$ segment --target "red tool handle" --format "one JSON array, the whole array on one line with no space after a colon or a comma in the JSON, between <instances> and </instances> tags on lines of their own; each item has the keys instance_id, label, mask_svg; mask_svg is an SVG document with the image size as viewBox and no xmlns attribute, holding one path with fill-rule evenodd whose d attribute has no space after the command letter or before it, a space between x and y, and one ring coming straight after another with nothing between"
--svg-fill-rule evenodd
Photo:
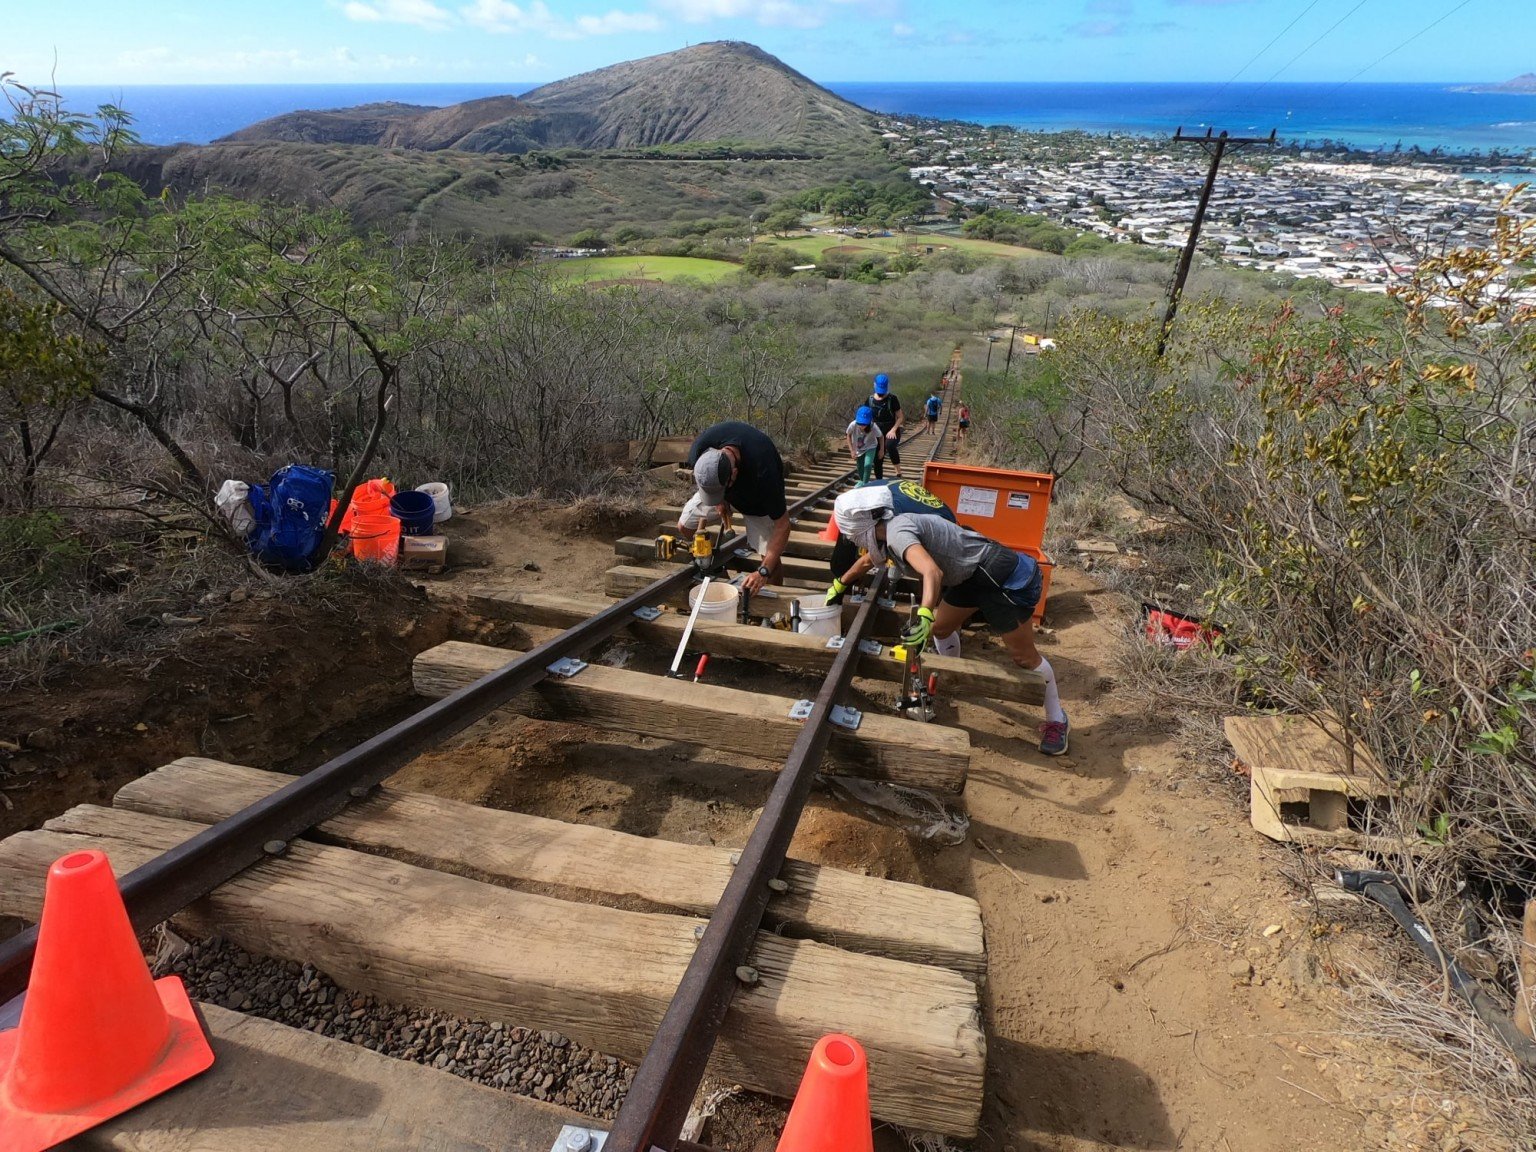
<instances>
[{"instance_id":1,"label":"red tool handle","mask_svg":"<svg viewBox=\"0 0 1536 1152\"><path fill-rule=\"evenodd\" d=\"M703 654L699 659L693 679L694 682L698 682L704 673L709 659L708 654Z\"/></svg>"},{"instance_id":2,"label":"red tool handle","mask_svg":"<svg viewBox=\"0 0 1536 1152\"><path fill-rule=\"evenodd\" d=\"M936 697L938 681L936 672L929 674L927 685L927 692L930 697Z\"/></svg>"}]
</instances>

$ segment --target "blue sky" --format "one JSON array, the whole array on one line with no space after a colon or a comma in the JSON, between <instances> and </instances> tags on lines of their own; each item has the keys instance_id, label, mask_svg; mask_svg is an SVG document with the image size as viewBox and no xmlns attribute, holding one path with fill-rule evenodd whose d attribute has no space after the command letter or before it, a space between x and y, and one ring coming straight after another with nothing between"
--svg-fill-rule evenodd
<instances>
[{"instance_id":1,"label":"blue sky","mask_svg":"<svg viewBox=\"0 0 1536 1152\"><path fill-rule=\"evenodd\" d=\"M31 84L59 84L402 82L536 82L709 40L736 39L755 43L813 78L824 81L959 80L1229 80L1324 81L1386 81L1499 80L1536 69L1536 3L1524 0L1358 0L1299 0L997 0L989 4L899 0L264 0L62 0L54 5L16 4L4 19L0 68ZM1441 23L1371 68L1373 62L1439 19Z\"/></svg>"}]
</instances>

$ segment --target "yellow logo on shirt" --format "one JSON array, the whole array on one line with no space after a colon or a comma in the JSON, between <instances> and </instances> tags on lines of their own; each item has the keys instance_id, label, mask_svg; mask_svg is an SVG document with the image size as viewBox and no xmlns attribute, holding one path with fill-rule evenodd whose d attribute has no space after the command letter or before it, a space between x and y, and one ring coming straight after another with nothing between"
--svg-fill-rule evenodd
<instances>
[{"instance_id":1,"label":"yellow logo on shirt","mask_svg":"<svg viewBox=\"0 0 1536 1152\"><path fill-rule=\"evenodd\" d=\"M940 508L944 506L941 500L919 483L915 481L901 481L898 490L907 498L931 508Z\"/></svg>"}]
</instances>

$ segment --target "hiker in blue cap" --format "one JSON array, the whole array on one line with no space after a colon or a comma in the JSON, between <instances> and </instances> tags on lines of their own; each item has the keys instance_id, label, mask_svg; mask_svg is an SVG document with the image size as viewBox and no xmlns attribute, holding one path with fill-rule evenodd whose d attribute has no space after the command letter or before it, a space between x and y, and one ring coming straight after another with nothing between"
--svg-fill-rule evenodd
<instances>
[{"instance_id":1,"label":"hiker in blue cap","mask_svg":"<svg viewBox=\"0 0 1536 1152\"><path fill-rule=\"evenodd\" d=\"M891 390L888 376L882 372L875 377L871 397L865 402L871 411L876 425L883 435L885 442L884 457L875 461L875 477L884 479L884 459L888 458L895 467L897 477L901 474L899 449L901 432L904 425L904 416L899 399Z\"/></svg>"},{"instance_id":2,"label":"hiker in blue cap","mask_svg":"<svg viewBox=\"0 0 1536 1152\"><path fill-rule=\"evenodd\" d=\"M865 483L873 476L883 453L885 441L882 432L874 425L872 409L868 406L861 406L857 411L855 418L846 428L846 437L851 457L857 468L859 484Z\"/></svg>"}]
</instances>

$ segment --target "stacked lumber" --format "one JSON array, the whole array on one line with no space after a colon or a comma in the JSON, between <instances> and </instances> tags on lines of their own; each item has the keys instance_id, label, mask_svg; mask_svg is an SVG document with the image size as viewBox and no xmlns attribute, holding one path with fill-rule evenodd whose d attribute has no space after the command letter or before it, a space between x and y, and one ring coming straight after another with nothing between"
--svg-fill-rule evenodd
<instances>
[{"instance_id":1,"label":"stacked lumber","mask_svg":"<svg viewBox=\"0 0 1536 1152\"><path fill-rule=\"evenodd\" d=\"M1291 715L1228 716L1223 728L1237 756L1250 770L1250 822L1256 830L1276 841L1335 847L1368 847L1373 837L1350 825L1350 804L1356 802L1357 812L1372 804L1385 804L1390 793L1383 770L1363 745L1348 746L1336 725L1324 726L1307 717Z\"/></svg>"}]
</instances>

